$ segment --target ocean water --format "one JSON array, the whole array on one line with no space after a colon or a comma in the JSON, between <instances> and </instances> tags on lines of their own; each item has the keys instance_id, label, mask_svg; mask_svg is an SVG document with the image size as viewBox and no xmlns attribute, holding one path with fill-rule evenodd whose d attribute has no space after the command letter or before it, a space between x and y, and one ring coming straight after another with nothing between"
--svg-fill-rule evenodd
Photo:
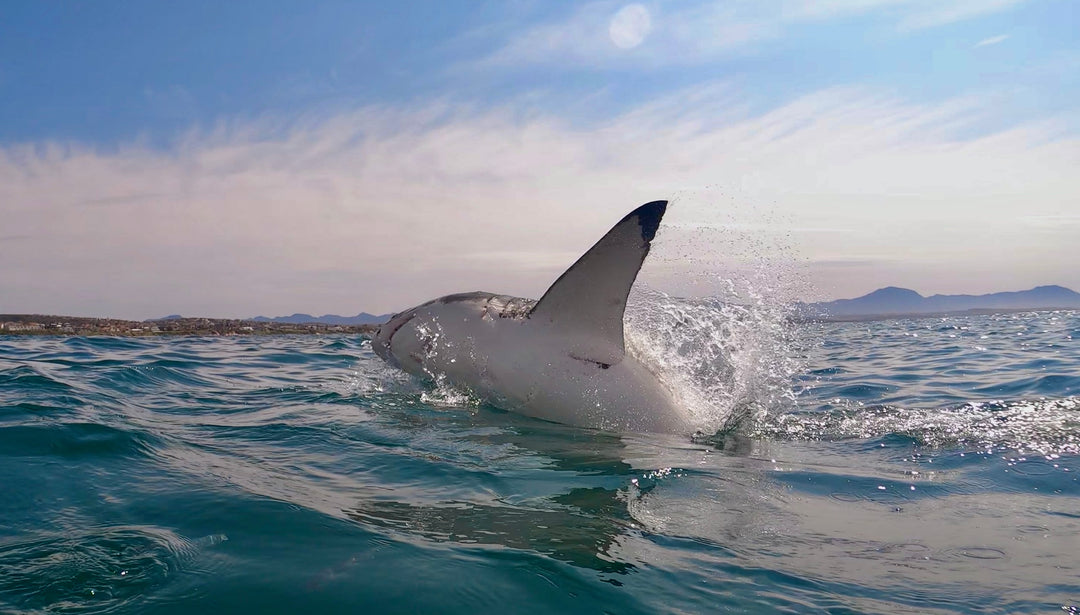
<instances>
[{"instance_id":1,"label":"ocean water","mask_svg":"<svg viewBox=\"0 0 1080 615\"><path fill-rule=\"evenodd\" d=\"M0 613L1023 613L1080 613L1080 312L925 318L819 325L790 323L775 309L640 296L627 318L633 351L651 360L701 420L697 436L610 434L562 426L502 412L456 390L413 381L381 363L363 337L92 338L0 337Z\"/></svg>"}]
</instances>

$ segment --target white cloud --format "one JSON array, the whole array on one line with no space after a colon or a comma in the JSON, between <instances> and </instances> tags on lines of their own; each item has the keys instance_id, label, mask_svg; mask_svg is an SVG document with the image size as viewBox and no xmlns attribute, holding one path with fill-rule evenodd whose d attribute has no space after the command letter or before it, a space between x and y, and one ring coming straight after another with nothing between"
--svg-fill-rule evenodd
<instances>
[{"instance_id":1,"label":"white cloud","mask_svg":"<svg viewBox=\"0 0 1080 615\"><path fill-rule=\"evenodd\" d=\"M997 35L999 36L990 37L982 40L975 44L972 48L977 48L982 47L996 45L1003 42L1009 38L1009 35Z\"/></svg>"},{"instance_id":2,"label":"white cloud","mask_svg":"<svg viewBox=\"0 0 1080 615\"><path fill-rule=\"evenodd\" d=\"M821 20L860 14L880 13L883 18L891 21L899 30L913 30L940 26L1006 10L1027 0L782 0L782 16L788 21L795 21L812 19Z\"/></svg>"},{"instance_id":3,"label":"white cloud","mask_svg":"<svg viewBox=\"0 0 1080 615\"><path fill-rule=\"evenodd\" d=\"M863 15L874 16L902 32L940 26L1006 10L1027 0L764 0L752 2L686 2L635 4L624 7L606 0L587 4L562 20L536 25L512 35L504 46L480 62L480 66L534 64L653 67L677 64L696 64L752 44L780 37L788 28L798 25Z\"/></svg>"},{"instance_id":4,"label":"white cloud","mask_svg":"<svg viewBox=\"0 0 1080 615\"><path fill-rule=\"evenodd\" d=\"M902 30L915 30L940 26L1006 10L1020 4L1026 0L952 0L948 1L932 0L913 0L907 4L913 9L899 21L898 27Z\"/></svg>"},{"instance_id":5,"label":"white cloud","mask_svg":"<svg viewBox=\"0 0 1080 615\"><path fill-rule=\"evenodd\" d=\"M620 15L619 5L602 1L584 5L563 21L541 24L513 34L504 46L476 64L482 67L528 64L571 64L585 66L608 65L624 65L638 68L697 62L754 41L776 37L776 25L756 18L744 18L739 7L750 6L741 4L733 7L718 4L680 5L660 5L647 9L649 17L648 38L637 45L623 46L612 40L611 21Z\"/></svg>"},{"instance_id":6,"label":"white cloud","mask_svg":"<svg viewBox=\"0 0 1080 615\"><path fill-rule=\"evenodd\" d=\"M859 90L827 90L760 115L717 118L712 112L729 93L722 87L678 92L593 128L577 128L549 116L433 105L404 111L371 108L295 123L265 120L221 125L209 131L193 131L165 151L136 143L104 151L73 144L42 143L0 149L0 199L4 241L0 241L0 312L37 311L146 317L172 313L247 316L261 313L388 311L448 292L479 289L535 296L571 261L628 209L647 200L680 194L654 257L655 272L677 272L680 249L721 272L756 254L738 254L730 240L740 233L755 242L762 227L793 234L807 260L894 262L938 286L921 285L921 291L1001 289L996 279L1080 285L1075 268L1080 249L1067 233L1049 234L1029 221L1073 214L1080 189L1080 139L1061 135L1052 124L1030 124L965 141L954 136L981 109L976 99L935 106L914 106ZM821 271L818 282L842 295L893 279L877 280L867 271Z\"/></svg>"}]
</instances>

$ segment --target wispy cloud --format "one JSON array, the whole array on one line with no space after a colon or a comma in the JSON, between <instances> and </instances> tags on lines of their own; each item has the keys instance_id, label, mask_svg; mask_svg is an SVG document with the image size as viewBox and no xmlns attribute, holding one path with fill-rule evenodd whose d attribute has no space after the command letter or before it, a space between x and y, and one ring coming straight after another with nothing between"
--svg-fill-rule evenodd
<instances>
[{"instance_id":1,"label":"wispy cloud","mask_svg":"<svg viewBox=\"0 0 1080 615\"><path fill-rule=\"evenodd\" d=\"M977 48L982 47L996 45L1001 43L1008 39L1011 36L1003 34L996 36L987 38L980 41L973 46L973 48Z\"/></svg>"},{"instance_id":2,"label":"wispy cloud","mask_svg":"<svg viewBox=\"0 0 1080 615\"><path fill-rule=\"evenodd\" d=\"M584 5L563 19L540 24L510 34L503 46L478 63L482 66L517 66L523 64L560 64L574 66L631 66L640 68L699 63L765 41L782 37L787 29L799 25L857 16L873 17L902 31L932 28L1006 10L1027 0L769 0L729 3L696 1L637 5L648 17L650 28L631 49L612 40L611 25L617 22L623 4L604 0Z\"/></svg>"},{"instance_id":3,"label":"wispy cloud","mask_svg":"<svg viewBox=\"0 0 1080 615\"><path fill-rule=\"evenodd\" d=\"M1077 232L1075 227L1080 226L1080 214L1069 213L1069 214L1036 215L1028 216L1023 216L1020 221L1031 226L1063 232Z\"/></svg>"},{"instance_id":4,"label":"wispy cloud","mask_svg":"<svg viewBox=\"0 0 1080 615\"><path fill-rule=\"evenodd\" d=\"M650 28L639 43L631 48L619 45L612 37L612 21L617 18L620 4L603 1L586 4L564 20L536 25L511 35L505 45L479 62L480 66L512 66L524 64L570 63L584 66L607 65L623 65L641 68L684 63L694 63L753 42L774 37L779 34L775 24L740 14L741 6L729 7L719 4L647 6L642 8L649 16Z\"/></svg>"},{"instance_id":5,"label":"wispy cloud","mask_svg":"<svg viewBox=\"0 0 1080 615\"><path fill-rule=\"evenodd\" d=\"M976 18L1010 9L1028 0L791 0L783 3L783 14L789 20L813 18L818 19L828 19L859 15L877 15L887 23L893 24L898 30L905 31L931 28Z\"/></svg>"},{"instance_id":6,"label":"wispy cloud","mask_svg":"<svg viewBox=\"0 0 1080 615\"><path fill-rule=\"evenodd\" d=\"M1023 3L1027 0L911 0L902 4L901 12L904 13L897 25L900 30L915 30L941 26L971 19L1006 10Z\"/></svg>"},{"instance_id":7,"label":"wispy cloud","mask_svg":"<svg viewBox=\"0 0 1080 615\"><path fill-rule=\"evenodd\" d=\"M1029 124L972 139L956 136L981 109L978 100L958 100L935 106L912 105L860 89L823 90L762 114L714 118L707 96L725 96L723 87L680 92L592 127L573 126L553 116L433 105L399 111L373 107L296 122L260 121L224 123L210 130L192 131L166 150L135 143L107 150L57 142L0 148L0 192L5 236L33 236L33 241L0 241L0 281L5 301L30 297L31 304L0 305L0 311L69 311L145 317L174 312L245 316L258 312L392 310L444 292L478 289L535 295L617 218L639 202L681 193L656 255L662 259L664 245L704 253L718 250L714 226L748 221L740 212L761 203L778 212L776 232L850 228L852 233L801 232L802 248L810 260L918 260L922 272L938 263L943 275L970 284L973 266L1023 260L1064 284L1077 284L1078 245L1068 237L1024 233L1018 217L1062 215L1079 189L1080 140L1046 124ZM825 282L855 283L841 271Z\"/></svg>"}]
</instances>

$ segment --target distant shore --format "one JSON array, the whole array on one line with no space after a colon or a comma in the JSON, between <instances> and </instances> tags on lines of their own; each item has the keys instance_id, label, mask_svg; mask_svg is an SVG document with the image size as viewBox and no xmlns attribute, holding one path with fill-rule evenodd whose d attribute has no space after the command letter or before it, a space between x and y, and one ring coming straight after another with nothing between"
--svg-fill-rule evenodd
<instances>
[{"instance_id":1,"label":"distant shore","mask_svg":"<svg viewBox=\"0 0 1080 615\"><path fill-rule=\"evenodd\" d=\"M798 303L797 308L806 318L839 321L879 320L883 318L907 318L917 316L940 316L948 314L985 314L1019 312L1038 310L1051 311L1062 309L1080 309L1080 293L1059 285L1042 285L1028 290L1001 292L979 295L939 295L923 296L915 290L893 286L881 288L860 297L813 303Z\"/></svg>"},{"instance_id":2,"label":"distant shore","mask_svg":"<svg viewBox=\"0 0 1080 615\"><path fill-rule=\"evenodd\" d=\"M338 325L318 323L284 323L237 319L197 318L181 318L147 321L134 321L118 319L28 314L0 314L0 335L114 336L131 337L164 336L274 335L349 334L372 334L379 325Z\"/></svg>"},{"instance_id":3,"label":"distant shore","mask_svg":"<svg viewBox=\"0 0 1080 615\"><path fill-rule=\"evenodd\" d=\"M288 323L247 319L195 318L172 318L159 320L137 321L118 319L29 314L0 314L0 335L45 336L108 336L131 337L172 336L287 335L353 334L372 335L379 328L378 324L351 325L320 323ZM853 322L934 318L952 316L1002 314L1029 312L1072 311L1072 307L1050 308L975 309L954 311L864 314L850 315L797 314L791 319L796 322Z\"/></svg>"},{"instance_id":4,"label":"distant shore","mask_svg":"<svg viewBox=\"0 0 1080 615\"><path fill-rule=\"evenodd\" d=\"M879 321L888 320L899 320L964 316L972 316L1037 312L1076 311L1078 308L1068 307L1039 307L1037 308L1016 308L978 309L932 312L906 312L871 314L839 315L800 315L793 319L798 322L822 322L826 323Z\"/></svg>"}]
</instances>

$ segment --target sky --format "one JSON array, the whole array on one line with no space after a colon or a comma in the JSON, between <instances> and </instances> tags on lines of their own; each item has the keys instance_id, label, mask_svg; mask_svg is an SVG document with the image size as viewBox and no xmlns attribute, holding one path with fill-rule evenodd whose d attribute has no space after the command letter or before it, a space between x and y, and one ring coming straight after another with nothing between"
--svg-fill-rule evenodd
<instances>
[{"instance_id":1,"label":"sky","mask_svg":"<svg viewBox=\"0 0 1080 615\"><path fill-rule=\"evenodd\" d=\"M710 294L735 277L811 300L856 296L890 284L932 293L984 293L1054 284L1080 289L1080 5L1071 0L764 0L574 3L535 1L385 3L296 1L145 3L139 2L0 2L0 312L127 317L389 313L450 292L480 290L535 297L623 215L644 201L673 200L641 279L654 288L680 294Z\"/></svg>"}]
</instances>

